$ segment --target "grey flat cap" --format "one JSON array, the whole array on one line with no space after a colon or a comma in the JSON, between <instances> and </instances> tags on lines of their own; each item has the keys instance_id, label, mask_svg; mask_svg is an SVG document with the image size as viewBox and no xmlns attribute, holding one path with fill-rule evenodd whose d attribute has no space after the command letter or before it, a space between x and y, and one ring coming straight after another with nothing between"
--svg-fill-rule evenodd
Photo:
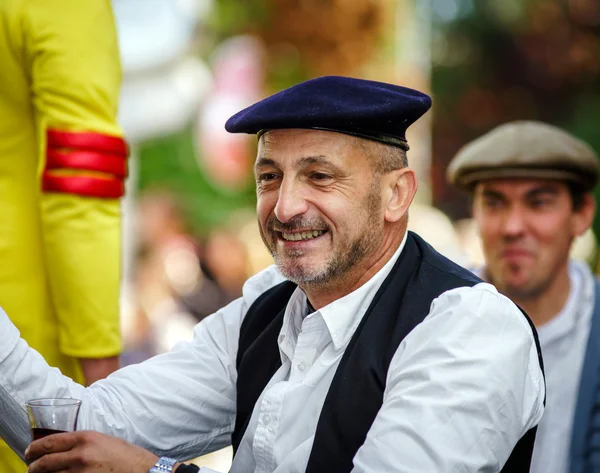
<instances>
[{"instance_id":1,"label":"grey flat cap","mask_svg":"<svg viewBox=\"0 0 600 473\"><path fill-rule=\"evenodd\" d=\"M501 125L461 148L450 163L447 170L447 178L450 183L467 190L472 190L479 181L483 180L509 178L527 178L556 179L570 181L581 185L584 190L591 190L596 185L600 172L600 163L596 154L588 144L568 133L554 126L539 122L529 121L516 121Z\"/></svg>"}]
</instances>

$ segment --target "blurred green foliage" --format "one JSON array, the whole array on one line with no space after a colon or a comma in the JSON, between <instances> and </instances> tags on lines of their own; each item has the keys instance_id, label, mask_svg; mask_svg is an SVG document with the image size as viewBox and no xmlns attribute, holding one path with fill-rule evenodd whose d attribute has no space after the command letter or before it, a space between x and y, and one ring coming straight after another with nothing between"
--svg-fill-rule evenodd
<instances>
[{"instance_id":1,"label":"blurred green foliage","mask_svg":"<svg viewBox=\"0 0 600 473\"><path fill-rule=\"evenodd\" d=\"M237 192L228 191L214 186L209 180L196 161L192 128L191 126L180 133L146 142L139 149L140 162L139 187L142 192L157 189L170 191L177 197L190 221L190 225L196 234L204 235L213 228L228 224L229 217L238 209L254 209L256 201L254 181L250 180L246 186Z\"/></svg>"},{"instance_id":2,"label":"blurred green foliage","mask_svg":"<svg viewBox=\"0 0 600 473\"><path fill-rule=\"evenodd\" d=\"M214 3L213 12L209 17L207 23L202 27L206 30L203 35L204 43L202 50L208 54L222 41L237 34L246 33L250 33L269 21L271 17L270 0L216 0Z\"/></svg>"}]
</instances>

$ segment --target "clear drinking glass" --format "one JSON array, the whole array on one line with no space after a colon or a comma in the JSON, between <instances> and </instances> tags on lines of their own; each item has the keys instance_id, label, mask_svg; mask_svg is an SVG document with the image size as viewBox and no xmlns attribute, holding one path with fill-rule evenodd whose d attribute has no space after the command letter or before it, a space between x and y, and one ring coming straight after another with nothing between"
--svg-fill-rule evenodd
<instances>
[{"instance_id":1,"label":"clear drinking glass","mask_svg":"<svg viewBox=\"0 0 600 473\"><path fill-rule=\"evenodd\" d=\"M26 407L32 432L32 439L37 440L52 434L75 431L81 400L68 398L49 398L47 399L37 399L26 401Z\"/></svg>"}]
</instances>

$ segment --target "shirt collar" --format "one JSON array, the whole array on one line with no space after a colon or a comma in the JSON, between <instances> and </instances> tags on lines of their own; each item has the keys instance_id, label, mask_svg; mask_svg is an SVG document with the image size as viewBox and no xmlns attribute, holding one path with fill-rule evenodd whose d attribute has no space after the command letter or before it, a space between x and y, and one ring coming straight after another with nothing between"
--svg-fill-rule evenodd
<instances>
[{"instance_id":1,"label":"shirt collar","mask_svg":"<svg viewBox=\"0 0 600 473\"><path fill-rule=\"evenodd\" d=\"M555 317L548 321L537 329L540 342L543 347L562 339L572 336L572 333L582 324L587 324L593 308L594 288L594 277L587 264L578 261L570 260L568 269L571 286L569 295L562 309Z\"/></svg>"},{"instance_id":2,"label":"shirt collar","mask_svg":"<svg viewBox=\"0 0 600 473\"><path fill-rule=\"evenodd\" d=\"M402 242L391 258L370 280L354 291L309 315L311 317L322 317L326 325L336 351L342 349L347 345L381 285L390 272L400 255L405 245L408 232L405 232ZM280 350L282 357L292 358L296 342L301 329L303 320L307 315L307 297L301 289L297 287L288 303L284 316L283 325L278 340Z\"/></svg>"}]
</instances>

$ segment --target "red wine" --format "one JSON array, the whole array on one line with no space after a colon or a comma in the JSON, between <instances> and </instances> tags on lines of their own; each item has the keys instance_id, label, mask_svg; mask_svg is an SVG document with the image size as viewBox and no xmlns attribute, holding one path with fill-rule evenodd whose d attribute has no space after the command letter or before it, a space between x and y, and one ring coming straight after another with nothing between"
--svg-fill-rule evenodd
<instances>
[{"instance_id":1,"label":"red wine","mask_svg":"<svg viewBox=\"0 0 600 473\"><path fill-rule=\"evenodd\" d=\"M43 428L33 428L32 431L33 441L38 440L45 437L49 435L60 433L64 433L66 431L60 430L51 429Z\"/></svg>"}]
</instances>

